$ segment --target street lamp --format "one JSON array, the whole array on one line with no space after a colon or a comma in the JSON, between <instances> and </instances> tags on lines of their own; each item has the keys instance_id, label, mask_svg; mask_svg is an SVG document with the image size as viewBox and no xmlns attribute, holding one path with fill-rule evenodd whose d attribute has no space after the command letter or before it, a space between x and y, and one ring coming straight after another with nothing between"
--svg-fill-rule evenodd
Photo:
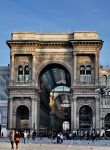
<instances>
[{"instance_id":1,"label":"street lamp","mask_svg":"<svg viewBox=\"0 0 110 150\"><path fill-rule=\"evenodd\" d=\"M103 98L105 97L105 93L107 89L105 86L100 86L94 91L100 95L100 103L101 109L101 113L102 127L100 128L104 128L104 123L103 125L104 121L103 118L104 120L103 113Z\"/></svg>"}]
</instances>

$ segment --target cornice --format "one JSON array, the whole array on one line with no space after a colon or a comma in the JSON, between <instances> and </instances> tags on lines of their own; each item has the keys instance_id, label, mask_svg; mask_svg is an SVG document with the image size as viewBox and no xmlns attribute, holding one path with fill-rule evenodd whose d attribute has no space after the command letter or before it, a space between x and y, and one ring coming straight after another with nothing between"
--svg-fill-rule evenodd
<instances>
[{"instance_id":1,"label":"cornice","mask_svg":"<svg viewBox=\"0 0 110 150\"><path fill-rule=\"evenodd\" d=\"M9 47L11 48L12 46L19 45L33 45L42 47L43 45L43 47L46 46L56 46L60 45L65 46L70 46L71 45L72 46L70 42L68 41L46 41L32 40L9 40L6 42Z\"/></svg>"},{"instance_id":2,"label":"cornice","mask_svg":"<svg viewBox=\"0 0 110 150\"><path fill-rule=\"evenodd\" d=\"M39 48L52 47L50 48L55 47L59 47L57 48L61 47L65 47L80 46L91 46L93 45L99 48L100 49L102 48L103 42L102 40L78 40L77 38L77 40L61 41L47 41L31 40L9 40L6 42L7 44L10 48L14 46L27 46L25 45L30 46L28 45L34 46Z\"/></svg>"},{"instance_id":3,"label":"cornice","mask_svg":"<svg viewBox=\"0 0 110 150\"><path fill-rule=\"evenodd\" d=\"M72 43L73 46L91 46L89 45L93 46L93 45L99 48L100 50L102 48L103 42L102 40L71 40L70 43Z\"/></svg>"}]
</instances>

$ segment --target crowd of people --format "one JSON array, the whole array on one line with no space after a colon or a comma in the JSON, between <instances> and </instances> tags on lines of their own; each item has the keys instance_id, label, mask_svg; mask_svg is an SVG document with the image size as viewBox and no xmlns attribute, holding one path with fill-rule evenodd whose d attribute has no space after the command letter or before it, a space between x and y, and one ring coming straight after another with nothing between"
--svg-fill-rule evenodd
<instances>
[{"instance_id":1,"label":"crowd of people","mask_svg":"<svg viewBox=\"0 0 110 150\"><path fill-rule=\"evenodd\" d=\"M79 140L77 139L84 140L90 140L94 142L94 141L105 137L105 133L103 129L101 132L93 130L87 130L89 131L81 130L73 130L72 132L66 131L44 131L40 130L39 133L36 133L35 129L30 135L30 132L29 131L25 131L21 132L17 130L12 130L12 132L11 130L9 134L9 138L11 145L11 149L15 149L14 148L15 145L16 149L18 149L18 145L20 141L20 138L23 138L24 144L26 143L27 139L30 140L30 136L34 142L35 141L37 136L38 137L42 140L42 137L46 137L50 139L52 143L56 141L56 143L61 143L59 144L63 143L64 140Z\"/></svg>"}]
</instances>

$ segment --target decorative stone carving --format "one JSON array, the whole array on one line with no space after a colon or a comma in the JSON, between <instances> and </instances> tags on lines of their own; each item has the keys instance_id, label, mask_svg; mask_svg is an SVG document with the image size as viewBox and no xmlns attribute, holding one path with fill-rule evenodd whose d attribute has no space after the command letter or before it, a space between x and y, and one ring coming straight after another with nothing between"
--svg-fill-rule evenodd
<instances>
[{"instance_id":1,"label":"decorative stone carving","mask_svg":"<svg viewBox=\"0 0 110 150\"><path fill-rule=\"evenodd\" d=\"M49 106L51 107L51 112L54 113L55 107L55 103L53 95L51 95L50 98Z\"/></svg>"}]
</instances>

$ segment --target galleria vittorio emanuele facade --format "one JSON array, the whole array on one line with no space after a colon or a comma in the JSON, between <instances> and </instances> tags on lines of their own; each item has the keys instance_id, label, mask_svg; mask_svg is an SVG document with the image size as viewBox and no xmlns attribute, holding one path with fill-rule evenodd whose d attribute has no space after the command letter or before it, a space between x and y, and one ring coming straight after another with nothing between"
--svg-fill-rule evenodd
<instances>
[{"instance_id":1,"label":"galleria vittorio emanuele facade","mask_svg":"<svg viewBox=\"0 0 110 150\"><path fill-rule=\"evenodd\" d=\"M110 129L110 69L101 67L99 61L101 49L103 45L103 41L98 37L98 32L84 32L62 33L48 33L16 32L12 34L11 39L7 41L7 45L9 46L10 50L10 64L8 68L8 83L5 90L8 89L8 98L6 98L8 107L4 106L8 113L8 119L5 123L7 124L7 129L26 129L39 131L40 129L45 130L60 130L64 129L65 124L69 124L68 125L67 129L71 131L74 129L93 129L100 130L101 128ZM0 102L3 103L2 96L4 92L3 89L0 95ZM0 81L5 80L3 75L0 74ZM1 110L1 124L2 125L3 116Z\"/></svg>"}]
</instances>

